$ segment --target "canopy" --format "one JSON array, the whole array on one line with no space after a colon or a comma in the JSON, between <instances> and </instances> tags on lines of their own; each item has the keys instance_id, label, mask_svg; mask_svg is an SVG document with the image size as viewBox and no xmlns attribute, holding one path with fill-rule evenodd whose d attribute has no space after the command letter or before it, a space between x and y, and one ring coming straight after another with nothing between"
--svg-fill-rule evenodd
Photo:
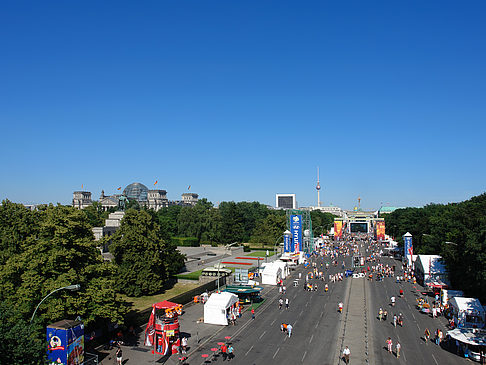
<instances>
[{"instance_id":1,"label":"canopy","mask_svg":"<svg viewBox=\"0 0 486 365\"><path fill-rule=\"evenodd\" d=\"M228 324L227 317L227 309L232 307L238 300L238 296L234 294L227 292L222 292L220 293L212 293L208 300L204 305L204 323L213 324L226 325Z\"/></svg>"},{"instance_id":2,"label":"canopy","mask_svg":"<svg viewBox=\"0 0 486 365\"><path fill-rule=\"evenodd\" d=\"M167 301L164 301L153 304L153 307L157 309L163 309L174 308L178 306L179 304L171 302L166 300Z\"/></svg>"},{"instance_id":3,"label":"canopy","mask_svg":"<svg viewBox=\"0 0 486 365\"><path fill-rule=\"evenodd\" d=\"M479 300L475 298L453 297L450 301L450 305L454 306L458 311L475 312L478 314L484 314L484 310Z\"/></svg>"},{"instance_id":4,"label":"canopy","mask_svg":"<svg viewBox=\"0 0 486 365\"><path fill-rule=\"evenodd\" d=\"M463 343L470 345L482 346L486 346L486 331L477 329L458 328L447 332L450 337Z\"/></svg>"}]
</instances>

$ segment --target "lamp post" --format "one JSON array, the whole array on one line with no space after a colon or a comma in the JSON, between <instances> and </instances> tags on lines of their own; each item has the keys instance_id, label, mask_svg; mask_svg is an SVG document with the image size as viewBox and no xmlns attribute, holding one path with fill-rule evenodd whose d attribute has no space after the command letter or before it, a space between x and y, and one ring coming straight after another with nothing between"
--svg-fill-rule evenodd
<instances>
[{"instance_id":1,"label":"lamp post","mask_svg":"<svg viewBox=\"0 0 486 365\"><path fill-rule=\"evenodd\" d=\"M65 290L75 291L79 290L81 286L78 284L73 284L75 285L71 285L63 287L56 289L48 294L49 295L45 296L37 306L35 309L30 321L30 325L31 324L35 316L36 312L41 304L51 295L56 292L61 290Z\"/></svg>"}]
</instances>

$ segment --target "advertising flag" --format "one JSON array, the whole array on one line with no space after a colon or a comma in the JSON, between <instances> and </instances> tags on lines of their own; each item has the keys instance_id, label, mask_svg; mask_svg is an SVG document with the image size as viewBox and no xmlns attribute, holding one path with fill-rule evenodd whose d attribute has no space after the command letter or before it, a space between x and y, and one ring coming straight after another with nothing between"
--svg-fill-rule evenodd
<instances>
[{"instance_id":1,"label":"advertising flag","mask_svg":"<svg viewBox=\"0 0 486 365\"><path fill-rule=\"evenodd\" d=\"M117 190L121 190L121 187L118 187Z\"/></svg>"},{"instance_id":2,"label":"advertising flag","mask_svg":"<svg viewBox=\"0 0 486 365\"><path fill-rule=\"evenodd\" d=\"M300 215L291 215L290 217L291 233L292 239L291 252L298 252L302 251L302 216Z\"/></svg>"},{"instance_id":3,"label":"advertising flag","mask_svg":"<svg viewBox=\"0 0 486 365\"><path fill-rule=\"evenodd\" d=\"M336 238L340 239L342 238L342 234L343 222L342 220L335 220L334 223L334 236L335 240Z\"/></svg>"},{"instance_id":4,"label":"advertising flag","mask_svg":"<svg viewBox=\"0 0 486 365\"><path fill-rule=\"evenodd\" d=\"M154 186L157 185L158 181L157 179L154 184Z\"/></svg>"},{"instance_id":5,"label":"advertising flag","mask_svg":"<svg viewBox=\"0 0 486 365\"><path fill-rule=\"evenodd\" d=\"M413 249L412 240L412 236L411 234L407 232L403 237L404 243L404 254L406 261L409 265L412 263Z\"/></svg>"},{"instance_id":6,"label":"advertising flag","mask_svg":"<svg viewBox=\"0 0 486 365\"><path fill-rule=\"evenodd\" d=\"M291 239L290 235L286 234L284 234L284 252L291 252Z\"/></svg>"},{"instance_id":7,"label":"advertising flag","mask_svg":"<svg viewBox=\"0 0 486 365\"><path fill-rule=\"evenodd\" d=\"M379 240L384 240L385 238L385 222L383 221L377 221L376 224L376 239Z\"/></svg>"}]
</instances>

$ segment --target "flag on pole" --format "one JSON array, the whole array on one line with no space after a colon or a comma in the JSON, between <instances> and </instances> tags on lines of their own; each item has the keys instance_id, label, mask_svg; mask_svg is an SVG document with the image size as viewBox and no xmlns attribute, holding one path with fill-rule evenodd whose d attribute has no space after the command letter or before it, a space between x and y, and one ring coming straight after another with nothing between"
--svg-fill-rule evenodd
<instances>
[{"instance_id":1,"label":"flag on pole","mask_svg":"<svg viewBox=\"0 0 486 365\"><path fill-rule=\"evenodd\" d=\"M154 187L158 182L158 180L156 180L154 184Z\"/></svg>"},{"instance_id":2,"label":"flag on pole","mask_svg":"<svg viewBox=\"0 0 486 365\"><path fill-rule=\"evenodd\" d=\"M81 189L83 190L83 185L82 183Z\"/></svg>"},{"instance_id":3,"label":"flag on pole","mask_svg":"<svg viewBox=\"0 0 486 365\"><path fill-rule=\"evenodd\" d=\"M188 190L190 190L191 186L190 184L188 187Z\"/></svg>"},{"instance_id":4,"label":"flag on pole","mask_svg":"<svg viewBox=\"0 0 486 365\"><path fill-rule=\"evenodd\" d=\"M121 187L118 187L117 190L121 190Z\"/></svg>"}]
</instances>

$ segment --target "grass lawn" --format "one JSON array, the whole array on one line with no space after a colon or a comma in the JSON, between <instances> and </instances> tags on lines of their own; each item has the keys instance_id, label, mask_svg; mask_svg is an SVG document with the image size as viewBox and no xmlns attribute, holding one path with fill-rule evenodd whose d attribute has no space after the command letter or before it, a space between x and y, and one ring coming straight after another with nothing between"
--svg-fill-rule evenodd
<instances>
[{"instance_id":1,"label":"grass lawn","mask_svg":"<svg viewBox=\"0 0 486 365\"><path fill-rule=\"evenodd\" d=\"M250 253L245 255L245 256L260 257L266 257L266 251L257 251ZM273 256L275 253L275 251L270 251L269 249L269 256L267 257Z\"/></svg>"},{"instance_id":2,"label":"grass lawn","mask_svg":"<svg viewBox=\"0 0 486 365\"><path fill-rule=\"evenodd\" d=\"M134 297L129 297L124 295L120 295L120 297L131 305L131 311L142 311L152 306L152 304L169 299L175 296L195 288L200 285L196 282L194 284L190 283L176 283L172 288L167 290L163 293L150 296Z\"/></svg>"},{"instance_id":3,"label":"grass lawn","mask_svg":"<svg viewBox=\"0 0 486 365\"><path fill-rule=\"evenodd\" d=\"M198 280L200 275L201 275L203 269L197 271L189 273L177 274L175 275L177 278L189 280Z\"/></svg>"}]
</instances>

